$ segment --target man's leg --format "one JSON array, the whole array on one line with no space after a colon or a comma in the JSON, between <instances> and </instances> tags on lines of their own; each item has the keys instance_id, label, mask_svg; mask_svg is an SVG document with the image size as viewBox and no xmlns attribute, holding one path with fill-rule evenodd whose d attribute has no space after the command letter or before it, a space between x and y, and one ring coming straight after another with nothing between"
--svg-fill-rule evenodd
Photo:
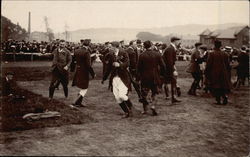
<instances>
[{"instance_id":1,"label":"man's leg","mask_svg":"<svg viewBox=\"0 0 250 157\"><path fill-rule=\"evenodd\" d=\"M117 102L121 108L124 112L125 114L124 118L130 117L129 116L129 110L127 104L124 102L127 101L128 99L127 95L122 95L121 92L122 92L121 89L122 91L121 87L126 88L127 88L123 83L119 77L114 77L112 83L113 89L113 93ZM120 86L123 84L125 86ZM124 90L126 90L125 88Z\"/></svg>"},{"instance_id":2,"label":"man's leg","mask_svg":"<svg viewBox=\"0 0 250 157\"><path fill-rule=\"evenodd\" d=\"M141 102L143 105L143 109L142 114L146 114L148 110L148 106L149 104L147 100L147 96L149 92L149 88L145 87L144 88L142 83L141 87L142 93L142 102Z\"/></svg>"},{"instance_id":3,"label":"man's leg","mask_svg":"<svg viewBox=\"0 0 250 157\"><path fill-rule=\"evenodd\" d=\"M68 95L68 86L69 78L68 73L64 74L61 74L60 78L61 80L61 82L63 86L64 94L67 99Z\"/></svg>"},{"instance_id":4,"label":"man's leg","mask_svg":"<svg viewBox=\"0 0 250 157\"><path fill-rule=\"evenodd\" d=\"M87 93L87 89L81 89L79 93L78 92L78 97L74 103L72 104L76 106L81 106L86 107L86 105L83 105L82 102L83 98L86 94Z\"/></svg>"},{"instance_id":5,"label":"man's leg","mask_svg":"<svg viewBox=\"0 0 250 157\"><path fill-rule=\"evenodd\" d=\"M52 73L52 77L51 82L49 88L49 98L52 99L54 94L55 88L58 83L59 81L60 83L57 70L55 69Z\"/></svg>"},{"instance_id":6,"label":"man's leg","mask_svg":"<svg viewBox=\"0 0 250 157\"><path fill-rule=\"evenodd\" d=\"M176 86L176 82L175 78L172 78L171 83L171 98L172 96L171 100L172 98L171 102L174 103L181 102L181 101L176 99L174 95L175 95Z\"/></svg>"}]
</instances>

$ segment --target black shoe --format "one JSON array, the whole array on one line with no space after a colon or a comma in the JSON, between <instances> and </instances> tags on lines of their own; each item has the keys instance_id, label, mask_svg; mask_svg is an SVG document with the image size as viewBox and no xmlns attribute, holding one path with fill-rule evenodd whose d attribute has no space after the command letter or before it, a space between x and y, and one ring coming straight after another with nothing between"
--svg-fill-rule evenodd
<instances>
[{"instance_id":1,"label":"black shoe","mask_svg":"<svg viewBox=\"0 0 250 157\"><path fill-rule=\"evenodd\" d=\"M177 103L182 101L175 99L177 98L172 98L172 103Z\"/></svg>"},{"instance_id":2,"label":"black shoe","mask_svg":"<svg viewBox=\"0 0 250 157\"><path fill-rule=\"evenodd\" d=\"M153 107L149 108L152 110L152 116L157 116L158 114L155 109L156 108L151 108Z\"/></svg>"},{"instance_id":3,"label":"black shoe","mask_svg":"<svg viewBox=\"0 0 250 157\"><path fill-rule=\"evenodd\" d=\"M223 101L224 106L225 105L228 104L228 98L226 96Z\"/></svg>"},{"instance_id":4,"label":"black shoe","mask_svg":"<svg viewBox=\"0 0 250 157\"><path fill-rule=\"evenodd\" d=\"M181 92L180 87L178 87L176 88L177 94L177 96L180 97L181 96Z\"/></svg>"}]
</instances>

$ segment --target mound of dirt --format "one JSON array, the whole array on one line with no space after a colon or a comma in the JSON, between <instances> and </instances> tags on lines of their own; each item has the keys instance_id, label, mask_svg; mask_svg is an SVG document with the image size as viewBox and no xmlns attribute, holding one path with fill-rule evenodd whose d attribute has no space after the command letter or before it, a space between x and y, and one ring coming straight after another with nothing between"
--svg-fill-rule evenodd
<instances>
[{"instance_id":1,"label":"mound of dirt","mask_svg":"<svg viewBox=\"0 0 250 157\"><path fill-rule=\"evenodd\" d=\"M2 102L0 107L2 114L0 120L2 124L1 126L1 130L4 131L25 130L29 129L38 128L58 126L66 125L71 124L81 124L92 120L90 116L85 114L78 110L73 109L63 103L56 100L49 101L48 99L41 96L42 95L35 94L29 91L22 89L16 85L15 85L14 89L15 93L14 95L24 96L26 99L15 98L11 96L2 97L0 101ZM47 110L50 111L58 111L61 115L61 117L54 118L42 119L34 121L28 121L23 119L22 116L28 113L32 113L43 112Z\"/></svg>"}]
</instances>

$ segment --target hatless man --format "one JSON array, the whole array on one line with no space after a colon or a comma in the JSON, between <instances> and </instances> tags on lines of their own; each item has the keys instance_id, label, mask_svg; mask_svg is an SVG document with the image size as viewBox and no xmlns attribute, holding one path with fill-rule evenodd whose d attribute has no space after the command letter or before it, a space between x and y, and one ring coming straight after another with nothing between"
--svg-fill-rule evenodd
<instances>
[{"instance_id":1,"label":"hatless man","mask_svg":"<svg viewBox=\"0 0 250 157\"><path fill-rule=\"evenodd\" d=\"M82 104L82 102L83 98L87 92L89 83L89 75L90 73L93 79L95 76L95 74L93 69L91 66L91 60L90 53L91 53L88 47L90 43L90 40L81 40L81 47L75 51L74 56L75 56L76 64L76 71L73 79L72 86L76 86L81 89L80 90L78 96L78 97L74 103L72 104L75 106L86 106Z\"/></svg>"},{"instance_id":2,"label":"hatless man","mask_svg":"<svg viewBox=\"0 0 250 157\"><path fill-rule=\"evenodd\" d=\"M176 58L177 46L179 43L180 38L174 37L171 38L171 42L170 44L165 50L162 57L163 57L164 62L166 66L166 74L165 83L167 84L171 84L171 102L173 103L180 102L180 100L177 100L174 95L175 95L176 83L176 79L174 78L174 74L173 74L175 70L174 65L175 67Z\"/></svg>"},{"instance_id":3,"label":"hatless man","mask_svg":"<svg viewBox=\"0 0 250 157\"><path fill-rule=\"evenodd\" d=\"M55 89L59 81L62 84L64 92L65 97L67 98L68 96L68 90L69 74L69 69L72 59L70 51L65 48L65 42L64 40L60 40L59 47L54 50L53 53L52 72L52 77L51 82L49 88L49 98L52 99L54 94Z\"/></svg>"},{"instance_id":4,"label":"hatless man","mask_svg":"<svg viewBox=\"0 0 250 157\"><path fill-rule=\"evenodd\" d=\"M127 54L123 49L119 48L119 42L112 42L112 47L110 51L112 51L108 54L108 58L106 58L107 62L107 67L103 77L102 84L107 79L110 74L109 84L117 102L125 113L124 118L128 118L131 114L132 104L128 97L128 91L131 90L131 80L128 73L127 69L129 66L129 58Z\"/></svg>"},{"instance_id":5,"label":"hatless man","mask_svg":"<svg viewBox=\"0 0 250 157\"><path fill-rule=\"evenodd\" d=\"M158 86L159 86L161 82L160 77L160 72L158 68L159 67L165 71L165 66L161 56L160 53L157 52L151 49L152 43L149 41L145 41L143 44L145 49L146 49L139 57L137 71L137 80L139 80L141 84L142 96L143 110L142 114L146 114L148 109L149 101L147 100L147 96L151 90L152 94L151 96L152 100L152 105L150 108L152 111L152 115L156 117L157 113L155 107L157 103L156 95L158 94Z\"/></svg>"}]
</instances>

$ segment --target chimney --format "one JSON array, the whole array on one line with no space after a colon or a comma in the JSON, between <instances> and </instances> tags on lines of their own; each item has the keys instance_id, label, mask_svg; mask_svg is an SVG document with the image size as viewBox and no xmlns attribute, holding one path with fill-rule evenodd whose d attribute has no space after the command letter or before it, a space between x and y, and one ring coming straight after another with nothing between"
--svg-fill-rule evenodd
<instances>
[{"instance_id":1,"label":"chimney","mask_svg":"<svg viewBox=\"0 0 250 157\"><path fill-rule=\"evenodd\" d=\"M29 39L30 41L31 29L31 12L29 12L28 21L28 31Z\"/></svg>"}]
</instances>

